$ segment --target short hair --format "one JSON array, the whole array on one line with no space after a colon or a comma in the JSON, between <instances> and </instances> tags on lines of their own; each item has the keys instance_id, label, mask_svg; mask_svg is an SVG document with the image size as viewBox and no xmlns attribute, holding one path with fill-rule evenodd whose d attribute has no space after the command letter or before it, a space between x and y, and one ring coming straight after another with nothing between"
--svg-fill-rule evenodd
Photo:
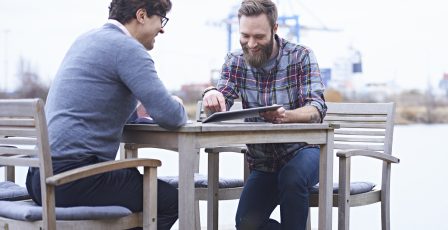
<instances>
[{"instance_id":1,"label":"short hair","mask_svg":"<svg viewBox=\"0 0 448 230\"><path fill-rule=\"evenodd\" d=\"M113 19L118 21L123 24L126 24L134 18L136 18L136 12L142 8L146 10L148 16L155 15L160 15L165 16L171 10L172 4L170 0L112 0L109 7L109 19Z\"/></svg>"},{"instance_id":2,"label":"short hair","mask_svg":"<svg viewBox=\"0 0 448 230\"><path fill-rule=\"evenodd\" d=\"M241 4L240 8L238 12L238 19L240 19L242 15L247 16L257 16L262 14L266 14L272 29L275 25L277 21L278 14L276 6L271 0L243 0Z\"/></svg>"}]
</instances>

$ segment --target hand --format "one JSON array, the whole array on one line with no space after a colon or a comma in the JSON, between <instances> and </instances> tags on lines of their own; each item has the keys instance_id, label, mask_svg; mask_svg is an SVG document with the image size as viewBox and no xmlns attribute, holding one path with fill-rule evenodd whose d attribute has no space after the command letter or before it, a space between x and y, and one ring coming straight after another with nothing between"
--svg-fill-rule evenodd
<instances>
[{"instance_id":1,"label":"hand","mask_svg":"<svg viewBox=\"0 0 448 230\"><path fill-rule=\"evenodd\" d=\"M139 118L144 117L149 117L149 114L143 105L143 103L142 105L139 101L136 109L137 113L137 115Z\"/></svg>"},{"instance_id":2,"label":"hand","mask_svg":"<svg viewBox=\"0 0 448 230\"><path fill-rule=\"evenodd\" d=\"M173 95L172 94L172 98L178 102L182 105L183 105L183 100L177 96Z\"/></svg>"},{"instance_id":3,"label":"hand","mask_svg":"<svg viewBox=\"0 0 448 230\"><path fill-rule=\"evenodd\" d=\"M222 112L226 111L226 108L225 99L222 93L216 90L211 90L206 93L203 98L203 102L204 110L205 111L207 115L211 114L215 112Z\"/></svg>"},{"instance_id":4,"label":"hand","mask_svg":"<svg viewBox=\"0 0 448 230\"><path fill-rule=\"evenodd\" d=\"M261 111L260 116L263 117L266 121L278 124L281 123L287 123L287 121L286 110L283 108L285 107L281 107L274 111L270 111L262 112Z\"/></svg>"}]
</instances>

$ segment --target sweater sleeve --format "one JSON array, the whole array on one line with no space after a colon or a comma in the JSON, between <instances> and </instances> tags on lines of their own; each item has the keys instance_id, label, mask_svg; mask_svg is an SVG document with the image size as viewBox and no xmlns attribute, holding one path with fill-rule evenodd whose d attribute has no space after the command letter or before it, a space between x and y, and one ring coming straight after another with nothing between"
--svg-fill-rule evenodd
<instances>
[{"instance_id":1,"label":"sweater sleeve","mask_svg":"<svg viewBox=\"0 0 448 230\"><path fill-rule=\"evenodd\" d=\"M182 104L173 99L159 78L155 69L154 62L148 52L140 45L133 44L133 46L123 46L117 54L116 62L118 73L117 73L121 80L144 106L149 112L154 121L162 127L169 129L175 129L185 124L187 120L187 115L185 109Z\"/></svg>"}]
</instances>

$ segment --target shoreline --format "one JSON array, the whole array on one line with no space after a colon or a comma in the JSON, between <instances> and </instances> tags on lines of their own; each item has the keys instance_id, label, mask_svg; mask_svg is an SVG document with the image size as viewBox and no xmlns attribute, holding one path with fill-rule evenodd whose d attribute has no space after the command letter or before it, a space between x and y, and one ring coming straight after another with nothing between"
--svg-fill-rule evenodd
<instances>
[{"instance_id":1,"label":"shoreline","mask_svg":"<svg viewBox=\"0 0 448 230\"><path fill-rule=\"evenodd\" d=\"M442 106L433 108L429 108L425 106L396 106L395 124L407 125L408 124L444 124L448 123L448 106Z\"/></svg>"}]
</instances>

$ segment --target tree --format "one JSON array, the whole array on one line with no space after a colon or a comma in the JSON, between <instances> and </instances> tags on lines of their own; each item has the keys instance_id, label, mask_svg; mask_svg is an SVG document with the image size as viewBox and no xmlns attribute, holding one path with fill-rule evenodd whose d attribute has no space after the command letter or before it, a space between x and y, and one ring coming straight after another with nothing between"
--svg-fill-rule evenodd
<instances>
[{"instance_id":1,"label":"tree","mask_svg":"<svg viewBox=\"0 0 448 230\"><path fill-rule=\"evenodd\" d=\"M39 75L32 69L29 61L22 57L20 57L18 65L17 73L20 83L20 85L14 93L14 97L21 98L41 98L44 100L46 100L49 88L47 85L43 84L41 80Z\"/></svg>"}]
</instances>

